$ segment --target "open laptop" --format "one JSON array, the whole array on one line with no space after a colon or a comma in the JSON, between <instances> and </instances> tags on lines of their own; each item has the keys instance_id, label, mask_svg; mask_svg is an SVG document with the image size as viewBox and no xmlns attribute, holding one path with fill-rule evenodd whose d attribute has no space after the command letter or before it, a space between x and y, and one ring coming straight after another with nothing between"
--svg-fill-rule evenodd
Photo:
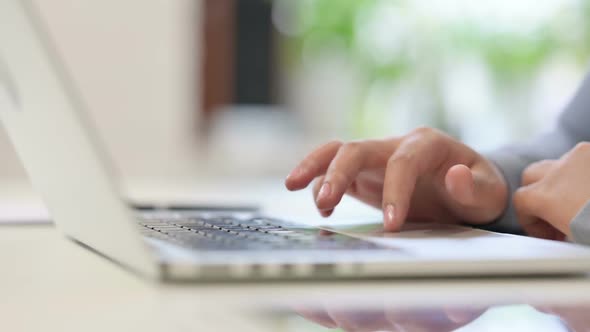
<instances>
[{"instance_id":1,"label":"open laptop","mask_svg":"<svg viewBox=\"0 0 590 332\"><path fill-rule=\"evenodd\" d=\"M32 2L23 0L2 0L0 7L0 118L35 187L42 196L58 228L68 237L122 265L147 277L164 280L192 280L334 278L482 275L553 274L575 274L590 271L590 249L576 245L491 233L462 227L427 225L412 226L400 234L385 234L371 225L342 229L333 228L334 233L320 232L316 228L290 223L249 212L189 211L146 211L135 209L126 204L113 174L110 161L86 113L84 102L78 94L45 29L45 25Z\"/></svg>"}]
</instances>

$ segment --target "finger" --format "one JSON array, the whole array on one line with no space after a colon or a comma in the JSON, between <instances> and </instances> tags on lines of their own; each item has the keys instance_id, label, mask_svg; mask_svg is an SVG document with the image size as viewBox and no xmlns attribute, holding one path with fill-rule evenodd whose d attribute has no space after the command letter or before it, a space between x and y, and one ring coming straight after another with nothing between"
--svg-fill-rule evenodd
<instances>
[{"instance_id":1,"label":"finger","mask_svg":"<svg viewBox=\"0 0 590 332\"><path fill-rule=\"evenodd\" d=\"M291 172L287 177L285 181L285 186L290 190L299 190L307 187L314 178L324 173L332 160L342 145L342 143L338 141L333 141L322 146L313 151L300 162Z\"/></svg>"},{"instance_id":2,"label":"finger","mask_svg":"<svg viewBox=\"0 0 590 332\"><path fill-rule=\"evenodd\" d=\"M424 165L432 165L436 158L435 144L431 144L426 140L408 140L403 142L389 159L387 163L384 182L382 206L384 218L384 229L387 231L399 231L405 220L409 211L411 198L413 195L418 177L426 170Z\"/></svg>"},{"instance_id":3,"label":"finger","mask_svg":"<svg viewBox=\"0 0 590 332\"><path fill-rule=\"evenodd\" d=\"M379 180L375 181L371 181L368 176L363 176L362 171L357 177L357 178L349 187L346 192L346 194L368 205L376 208L380 208L382 203L383 181L383 175Z\"/></svg>"},{"instance_id":4,"label":"finger","mask_svg":"<svg viewBox=\"0 0 590 332\"><path fill-rule=\"evenodd\" d=\"M536 182L542 179L550 170L554 168L556 161L554 160L543 160L538 162L533 163L527 167L523 173L522 178L522 186L527 186Z\"/></svg>"},{"instance_id":5,"label":"finger","mask_svg":"<svg viewBox=\"0 0 590 332\"><path fill-rule=\"evenodd\" d=\"M445 177L445 183L446 189L452 198L463 205L473 205L475 200L475 181L471 169L465 165L459 164L449 168Z\"/></svg>"},{"instance_id":6,"label":"finger","mask_svg":"<svg viewBox=\"0 0 590 332\"><path fill-rule=\"evenodd\" d=\"M318 177L317 177L314 182L314 185L312 189L313 196L314 202L317 198L317 196L322 184L323 184L325 176L323 175Z\"/></svg>"},{"instance_id":7,"label":"finger","mask_svg":"<svg viewBox=\"0 0 590 332\"><path fill-rule=\"evenodd\" d=\"M464 220L468 220L475 223L480 222L487 222L496 218L501 214L506 204L506 199L508 195L508 190L504 178L499 171L493 165L482 162L478 162L469 167L466 165L460 164L452 166L447 172L445 176L445 188L451 200L448 205L453 214Z\"/></svg>"},{"instance_id":8,"label":"finger","mask_svg":"<svg viewBox=\"0 0 590 332\"><path fill-rule=\"evenodd\" d=\"M547 222L541 219L535 217L529 216L529 219L527 221L526 216L520 216L518 220L522 220L522 227L524 232L529 236L537 238L552 240L562 241L565 237L563 234Z\"/></svg>"},{"instance_id":9,"label":"finger","mask_svg":"<svg viewBox=\"0 0 590 332\"><path fill-rule=\"evenodd\" d=\"M539 200L535 197L534 190L535 190L534 185L521 188L515 192L513 199L518 221L526 234L533 237L554 240L558 238L559 232L539 215Z\"/></svg>"},{"instance_id":10,"label":"finger","mask_svg":"<svg viewBox=\"0 0 590 332\"><path fill-rule=\"evenodd\" d=\"M518 219L519 224L523 227L526 227L530 225L535 223L538 217L535 213L535 205L532 192L535 185L529 185L531 186L522 187L515 191L513 195L513 203Z\"/></svg>"},{"instance_id":11,"label":"finger","mask_svg":"<svg viewBox=\"0 0 590 332\"><path fill-rule=\"evenodd\" d=\"M317 197L321 187L324 182L324 180L325 176L320 176L314 181L313 194L314 203L317 199ZM321 216L324 217L328 217L333 213L334 209L333 208L331 209L324 210L318 209L318 210Z\"/></svg>"},{"instance_id":12,"label":"finger","mask_svg":"<svg viewBox=\"0 0 590 332\"><path fill-rule=\"evenodd\" d=\"M334 208L340 201L346 191L353 182L365 164L365 146L371 143L359 143L355 142L342 145L331 162L327 170L316 199L316 204L319 210L329 210Z\"/></svg>"}]
</instances>

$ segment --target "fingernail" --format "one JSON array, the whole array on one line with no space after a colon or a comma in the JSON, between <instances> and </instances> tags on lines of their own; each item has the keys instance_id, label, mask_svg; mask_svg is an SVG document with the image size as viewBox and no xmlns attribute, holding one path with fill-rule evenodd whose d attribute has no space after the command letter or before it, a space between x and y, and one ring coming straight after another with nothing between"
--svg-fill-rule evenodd
<instances>
[{"instance_id":1,"label":"fingernail","mask_svg":"<svg viewBox=\"0 0 590 332\"><path fill-rule=\"evenodd\" d=\"M331 187L329 183L328 182L324 182L322 185L318 194L317 200L318 202L326 198L330 195L331 191Z\"/></svg>"},{"instance_id":2,"label":"fingernail","mask_svg":"<svg viewBox=\"0 0 590 332\"><path fill-rule=\"evenodd\" d=\"M395 212L394 206L392 204L388 204L385 209L384 214L385 224L389 226L391 226L394 224Z\"/></svg>"}]
</instances>

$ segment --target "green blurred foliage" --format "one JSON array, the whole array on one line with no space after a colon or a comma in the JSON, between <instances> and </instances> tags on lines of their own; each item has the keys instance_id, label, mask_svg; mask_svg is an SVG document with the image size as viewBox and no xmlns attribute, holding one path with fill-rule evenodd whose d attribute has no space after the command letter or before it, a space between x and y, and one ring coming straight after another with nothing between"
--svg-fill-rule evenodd
<instances>
[{"instance_id":1,"label":"green blurred foliage","mask_svg":"<svg viewBox=\"0 0 590 332\"><path fill-rule=\"evenodd\" d=\"M453 46L464 51L480 54L495 71L507 73L529 73L539 67L550 56L556 52L564 52L574 55L577 61L586 62L590 54L590 1L580 1L566 10L557 13L534 33L526 35L485 30L478 22L468 21L459 21L447 26L441 25L435 33ZM312 39L314 46L310 51L320 52L323 46L330 46L336 41L343 47L349 57L368 72L369 76L398 77L402 65L413 65L411 59L398 59L385 66L375 64L358 49L355 41L358 14L375 5L382 0L301 0L302 5L296 14L303 20L307 17L313 17L310 24L306 21L304 30L298 37L288 39L287 43L292 55L291 59L297 61L301 54L303 43ZM412 0L389 0L403 11L406 3ZM433 36L423 36L417 35L416 38L430 38Z\"/></svg>"},{"instance_id":2,"label":"green blurred foliage","mask_svg":"<svg viewBox=\"0 0 590 332\"><path fill-rule=\"evenodd\" d=\"M286 57L291 65L298 64L301 60L304 45L307 41L307 53L321 53L325 47L331 47L336 44L362 71L369 79L386 78L395 79L401 75L408 66L408 59L401 58L393 59L387 65L375 64L362 50L358 48L355 40L357 33L356 19L359 13L375 4L375 0L311 0L300 2L303 4L295 14L299 16L301 20L308 17L312 17L312 23L306 26L302 33L295 38L287 38L284 45L288 51ZM301 23L304 27L307 23Z\"/></svg>"},{"instance_id":3,"label":"green blurred foliage","mask_svg":"<svg viewBox=\"0 0 590 332\"><path fill-rule=\"evenodd\" d=\"M445 130L444 105L438 101L442 93L436 84L447 59L456 55L477 57L487 66L494 77L498 88L510 89L510 81L528 81L554 56L567 57L582 68L590 58L590 0L581 0L565 3L564 7L529 32L489 29L491 22L481 22L468 17L449 22L415 12L410 0L295 0L300 4L295 13L303 29L299 34L285 39L283 57L293 68L300 64L304 55L320 54L335 45L363 77L363 86L368 87L375 82L389 81L393 84L416 74L425 63L434 68L430 70L431 79L427 80L424 89L435 101L435 121L441 121L437 125ZM409 25L405 31L409 36L403 40L402 51L388 61L377 62L358 42L359 16L385 2L396 7L406 20L402 23ZM366 89L361 89L357 109L353 111L354 123L362 123L364 108L363 100ZM355 128L356 134L362 135L364 129Z\"/></svg>"}]
</instances>

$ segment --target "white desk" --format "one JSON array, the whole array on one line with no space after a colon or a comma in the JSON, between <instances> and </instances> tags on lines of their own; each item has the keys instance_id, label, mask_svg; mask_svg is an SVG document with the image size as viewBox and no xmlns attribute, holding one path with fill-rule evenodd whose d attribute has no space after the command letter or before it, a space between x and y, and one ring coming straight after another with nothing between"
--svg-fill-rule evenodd
<instances>
[{"instance_id":1,"label":"white desk","mask_svg":"<svg viewBox=\"0 0 590 332\"><path fill-rule=\"evenodd\" d=\"M536 303L567 304L584 302L590 292L590 281L581 279L521 279L513 280L497 279L489 280L361 281L305 283L158 285L143 280L125 271L103 258L65 239L51 226L1 226L0 231L0 311L2 315L1 325L3 331L221 331L255 331L274 330L272 323L252 314L264 308L271 308L286 301L310 303L332 300L344 305L360 305L365 308L388 302L393 305L447 305L454 306L496 303Z\"/></svg>"},{"instance_id":2,"label":"white desk","mask_svg":"<svg viewBox=\"0 0 590 332\"><path fill-rule=\"evenodd\" d=\"M0 310L2 331L256 331L275 330L273 321L266 321L255 314L258 309L272 307L287 300L309 303L319 300L325 302L330 299L345 305L354 305L369 308L387 303L393 306L423 305L476 306L488 303L551 303L556 305L582 303L590 293L590 281L567 279L472 280L420 281L354 281L331 283L297 283L166 285L157 285L138 278L106 260L65 239L50 226L2 226L0 230L0 262L2 269L0 276Z\"/></svg>"},{"instance_id":3,"label":"white desk","mask_svg":"<svg viewBox=\"0 0 590 332\"><path fill-rule=\"evenodd\" d=\"M0 306L2 331L266 331L280 331L278 323L256 314L263 308L275 308L286 302L311 303L331 300L342 305L354 305L358 308L378 307L386 303L390 306L481 306L500 303L549 303L553 305L583 303L590 295L590 279L533 279L407 280L381 280L336 282L296 283L169 285L154 284L138 278L103 258L62 237L51 225L0 226Z\"/></svg>"}]
</instances>

